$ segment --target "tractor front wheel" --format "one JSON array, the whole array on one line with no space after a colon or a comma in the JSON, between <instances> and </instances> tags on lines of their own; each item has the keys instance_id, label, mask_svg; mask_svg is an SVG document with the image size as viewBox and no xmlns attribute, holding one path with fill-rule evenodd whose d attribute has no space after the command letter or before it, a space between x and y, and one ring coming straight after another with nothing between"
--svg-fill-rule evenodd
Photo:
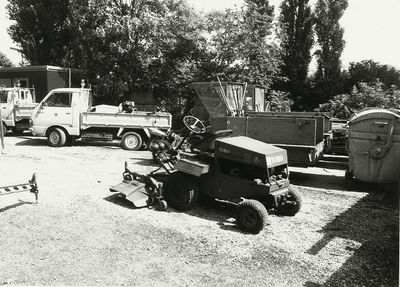
<instances>
[{"instance_id":1,"label":"tractor front wheel","mask_svg":"<svg viewBox=\"0 0 400 287\"><path fill-rule=\"evenodd\" d=\"M264 227L267 223L268 219L268 214L267 210L264 205L260 202L256 200L246 200L239 203L236 212L236 221L239 228L243 231L254 234L258 234Z\"/></svg>"},{"instance_id":2,"label":"tractor front wheel","mask_svg":"<svg viewBox=\"0 0 400 287\"><path fill-rule=\"evenodd\" d=\"M197 202L199 195L199 188L197 182L190 176L179 172L175 172L169 176L165 185L164 196L170 206L180 211L185 211L191 209Z\"/></svg>"},{"instance_id":3,"label":"tractor front wheel","mask_svg":"<svg viewBox=\"0 0 400 287\"><path fill-rule=\"evenodd\" d=\"M302 199L298 191L292 188L291 187L284 203L285 204L280 204L280 205L277 209L278 214L284 215L287 216L293 216L299 212L301 208L302 204Z\"/></svg>"}]
</instances>

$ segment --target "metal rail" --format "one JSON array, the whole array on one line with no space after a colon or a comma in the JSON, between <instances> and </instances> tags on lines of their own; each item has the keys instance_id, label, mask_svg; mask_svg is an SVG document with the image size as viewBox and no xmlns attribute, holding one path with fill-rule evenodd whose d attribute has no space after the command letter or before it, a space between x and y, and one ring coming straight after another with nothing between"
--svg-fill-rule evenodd
<instances>
[{"instance_id":1,"label":"metal rail","mask_svg":"<svg viewBox=\"0 0 400 287\"><path fill-rule=\"evenodd\" d=\"M7 186L0 187L0 196L2 195L6 195L23 192L30 191L30 192L35 194L35 199L37 203L38 199L38 195L39 191L37 184L36 178L36 174L34 173L31 180L28 181L28 183L19 184L15 185Z\"/></svg>"}]
</instances>

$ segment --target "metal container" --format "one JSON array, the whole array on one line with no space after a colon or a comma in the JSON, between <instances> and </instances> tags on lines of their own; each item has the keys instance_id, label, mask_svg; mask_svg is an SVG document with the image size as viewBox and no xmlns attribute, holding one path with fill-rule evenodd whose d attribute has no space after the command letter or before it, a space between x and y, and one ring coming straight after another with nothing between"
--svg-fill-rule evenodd
<instances>
[{"instance_id":1,"label":"metal container","mask_svg":"<svg viewBox=\"0 0 400 287\"><path fill-rule=\"evenodd\" d=\"M400 176L400 114L393 110L389 110L374 108L370 109L365 109L354 115L349 121L349 133L347 147L349 154L349 168L346 173L346 178L350 178L354 177L362 181L378 183L386 183L396 181Z\"/></svg>"}]
</instances>

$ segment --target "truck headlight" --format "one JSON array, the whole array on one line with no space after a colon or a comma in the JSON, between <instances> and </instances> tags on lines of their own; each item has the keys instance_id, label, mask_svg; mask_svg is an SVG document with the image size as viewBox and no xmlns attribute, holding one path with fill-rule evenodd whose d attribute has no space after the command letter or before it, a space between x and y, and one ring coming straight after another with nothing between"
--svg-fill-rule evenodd
<instances>
[{"instance_id":1,"label":"truck headlight","mask_svg":"<svg viewBox=\"0 0 400 287\"><path fill-rule=\"evenodd\" d=\"M29 119L29 126L33 126L33 120L31 119Z\"/></svg>"}]
</instances>

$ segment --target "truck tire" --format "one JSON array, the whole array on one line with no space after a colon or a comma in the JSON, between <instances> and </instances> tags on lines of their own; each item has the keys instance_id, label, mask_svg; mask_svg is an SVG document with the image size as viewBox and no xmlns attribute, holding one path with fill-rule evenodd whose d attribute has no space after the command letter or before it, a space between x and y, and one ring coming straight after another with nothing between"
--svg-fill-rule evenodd
<instances>
[{"instance_id":1,"label":"truck tire","mask_svg":"<svg viewBox=\"0 0 400 287\"><path fill-rule=\"evenodd\" d=\"M302 199L298 191L292 188L289 188L289 192L287 196L285 204L278 207L277 210L278 214L288 216L293 216L299 212L301 208L302 204Z\"/></svg>"},{"instance_id":2,"label":"truck tire","mask_svg":"<svg viewBox=\"0 0 400 287\"><path fill-rule=\"evenodd\" d=\"M166 182L164 190L164 196L169 205L174 208L180 211L185 211L190 209L196 205L199 195L199 187L196 181L190 176L184 174L180 172L175 172L169 176Z\"/></svg>"},{"instance_id":3,"label":"truck tire","mask_svg":"<svg viewBox=\"0 0 400 287\"><path fill-rule=\"evenodd\" d=\"M240 230L250 233L254 234L258 234L264 227L268 221L268 214L267 210L264 205L260 202L256 200L245 200L240 202L236 210L236 222Z\"/></svg>"},{"instance_id":4,"label":"truck tire","mask_svg":"<svg viewBox=\"0 0 400 287\"><path fill-rule=\"evenodd\" d=\"M66 138L67 138L65 133L62 129L58 128L52 128L48 134L48 142L49 146L54 147L60 147L64 146L66 142Z\"/></svg>"},{"instance_id":5,"label":"truck tire","mask_svg":"<svg viewBox=\"0 0 400 287\"><path fill-rule=\"evenodd\" d=\"M125 150L127 150L136 151L140 149L143 143L141 136L138 133L134 132L127 132L122 136L121 143L120 143L122 148Z\"/></svg>"}]
</instances>

